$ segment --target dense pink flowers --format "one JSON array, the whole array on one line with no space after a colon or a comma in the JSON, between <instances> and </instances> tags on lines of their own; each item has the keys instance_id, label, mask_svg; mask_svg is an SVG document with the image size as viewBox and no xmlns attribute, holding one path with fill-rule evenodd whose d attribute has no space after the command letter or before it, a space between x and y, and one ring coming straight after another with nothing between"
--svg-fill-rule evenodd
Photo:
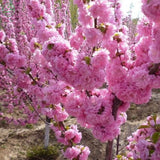
<instances>
[{"instance_id":1,"label":"dense pink flowers","mask_svg":"<svg viewBox=\"0 0 160 160\"><path fill-rule=\"evenodd\" d=\"M79 160L87 160L88 158L89 153L90 155L90 151L88 147L80 146L81 148L81 153L79 157Z\"/></svg>"},{"instance_id":2,"label":"dense pink flowers","mask_svg":"<svg viewBox=\"0 0 160 160\"><path fill-rule=\"evenodd\" d=\"M0 45L0 58L1 60L5 58L4 57L9 53L9 51L6 47L5 45L1 44Z\"/></svg>"},{"instance_id":3,"label":"dense pink flowers","mask_svg":"<svg viewBox=\"0 0 160 160\"><path fill-rule=\"evenodd\" d=\"M147 117L147 122L141 125L137 131L133 133L131 137L128 137L129 145L128 144L127 149L129 151L127 154L127 158L139 159L139 158L143 160L149 159L154 160L159 160L160 158L160 149L159 145L160 143L159 134L160 132L158 128L157 128L160 123L160 119L157 116L153 115L155 116L151 116Z\"/></svg>"},{"instance_id":4,"label":"dense pink flowers","mask_svg":"<svg viewBox=\"0 0 160 160\"><path fill-rule=\"evenodd\" d=\"M104 22L105 22L109 21L109 19L112 13L112 11L109 7L106 1L102 0L104 1L99 1L94 3L96 4L93 4L89 10L91 14L93 17L94 18L98 18L102 20Z\"/></svg>"},{"instance_id":5,"label":"dense pink flowers","mask_svg":"<svg viewBox=\"0 0 160 160\"><path fill-rule=\"evenodd\" d=\"M40 19L43 18L44 15L46 10L45 6L40 4L41 3L37 0L30 0L29 7L30 10L33 17L34 18Z\"/></svg>"},{"instance_id":6,"label":"dense pink flowers","mask_svg":"<svg viewBox=\"0 0 160 160\"><path fill-rule=\"evenodd\" d=\"M88 148L89 147L79 146L74 146L76 147L68 148L67 149L64 154L65 157L68 158L72 160L77 158L78 156L79 158L79 160L87 160L88 156L90 152Z\"/></svg>"},{"instance_id":7,"label":"dense pink flowers","mask_svg":"<svg viewBox=\"0 0 160 160\"><path fill-rule=\"evenodd\" d=\"M4 31L0 30L0 41L3 42L4 41L6 36Z\"/></svg>"},{"instance_id":8,"label":"dense pink flowers","mask_svg":"<svg viewBox=\"0 0 160 160\"><path fill-rule=\"evenodd\" d=\"M75 5L76 4L79 8L80 7L83 5L83 1L81 0L75 0L73 1Z\"/></svg>"},{"instance_id":9,"label":"dense pink flowers","mask_svg":"<svg viewBox=\"0 0 160 160\"><path fill-rule=\"evenodd\" d=\"M72 140L74 144L75 142L76 144L80 143L82 136L82 135L79 131L78 133L77 126L72 125L69 130L65 131L65 136L66 140L69 140L67 141Z\"/></svg>"},{"instance_id":10,"label":"dense pink flowers","mask_svg":"<svg viewBox=\"0 0 160 160\"><path fill-rule=\"evenodd\" d=\"M8 65L8 66L13 67L21 67L26 65L26 60L24 56L22 56L14 54L10 53L12 54L8 54L5 58L5 60Z\"/></svg>"},{"instance_id":11,"label":"dense pink flowers","mask_svg":"<svg viewBox=\"0 0 160 160\"><path fill-rule=\"evenodd\" d=\"M90 129L94 136L102 142L110 141L120 134L120 126L126 121L127 117L126 112L129 107L130 103L142 104L148 102L151 96L151 92L153 88L160 88L160 31L159 27L160 17L160 2L157 0L142 0L143 5L142 9L147 18L144 18L138 25L138 37L133 36L134 41L127 41L131 38L127 34L132 31L122 24L120 5L119 0L111 0L107 1L103 0L74 0L74 4L78 6L78 13L76 29L70 24L72 16L70 12L70 3L66 0L61 2L48 0L26 0L20 6L20 0L13 4L15 8L14 18L8 17L3 14L2 27L5 31L0 31L0 86L8 96L3 97L1 101L10 102L7 107L10 112L14 112L14 108L18 108L27 116L26 120L5 117L3 113L0 116L4 119L15 124L35 123L41 115L53 120L52 128L58 141L66 146L63 152L65 158L83 160L87 160L89 153L89 148L79 145L82 135L78 130L77 126L63 123L70 116L74 116L79 124L84 127ZM153 138L155 133L159 132L159 128L160 120L149 117L147 127L141 128L130 138L128 148L130 151L127 158L139 159L146 160L149 156L154 160L159 159L159 154L160 146L159 139L155 144ZM22 15L21 7L26 11ZM150 148L154 146L152 154ZM146 138L150 137L150 142Z\"/></svg>"},{"instance_id":12,"label":"dense pink flowers","mask_svg":"<svg viewBox=\"0 0 160 160\"><path fill-rule=\"evenodd\" d=\"M122 109L118 110L120 111L117 115L117 119L115 122L112 112L113 101L115 97L111 93L104 89L100 90L98 90L98 89L91 92L87 92L88 96L83 93L78 93L77 91L78 96L74 95L72 93L68 95L67 100L65 103L65 108L68 113L73 116L77 117L78 122L83 126L84 126L91 129L93 134L96 138L101 140L103 142L113 139L114 137L120 133L120 131L117 127L122 124L126 121L126 117L125 113L122 113L122 110L125 112L128 105L124 104L125 106L122 105ZM90 96L90 98L87 97ZM72 97L72 102L71 100ZM112 125L112 130L111 128Z\"/></svg>"},{"instance_id":13,"label":"dense pink flowers","mask_svg":"<svg viewBox=\"0 0 160 160\"><path fill-rule=\"evenodd\" d=\"M160 39L160 31L159 26L155 25L153 28L153 38L151 46L150 45L149 55L151 59L154 63L159 63L160 61L160 45L159 47Z\"/></svg>"},{"instance_id":14,"label":"dense pink flowers","mask_svg":"<svg viewBox=\"0 0 160 160\"><path fill-rule=\"evenodd\" d=\"M142 0L143 3L142 8L143 13L150 19L154 21L155 22L160 22L160 1L158 0Z\"/></svg>"},{"instance_id":15,"label":"dense pink flowers","mask_svg":"<svg viewBox=\"0 0 160 160\"><path fill-rule=\"evenodd\" d=\"M67 148L67 149L64 154L64 158L65 157L72 160L75 158L77 158L81 151L80 149L76 147L71 147L73 148Z\"/></svg>"},{"instance_id":16,"label":"dense pink flowers","mask_svg":"<svg viewBox=\"0 0 160 160\"><path fill-rule=\"evenodd\" d=\"M94 28L86 28L84 31L84 35L86 39L86 43L90 46L92 47L96 46L96 44L100 42L102 38L102 33L98 30Z\"/></svg>"},{"instance_id":17,"label":"dense pink flowers","mask_svg":"<svg viewBox=\"0 0 160 160\"><path fill-rule=\"evenodd\" d=\"M83 32L83 28L81 27L77 27L74 34L72 34L72 36L70 38L70 43L71 47L75 48L75 49L79 50L79 49L81 46L84 40Z\"/></svg>"}]
</instances>

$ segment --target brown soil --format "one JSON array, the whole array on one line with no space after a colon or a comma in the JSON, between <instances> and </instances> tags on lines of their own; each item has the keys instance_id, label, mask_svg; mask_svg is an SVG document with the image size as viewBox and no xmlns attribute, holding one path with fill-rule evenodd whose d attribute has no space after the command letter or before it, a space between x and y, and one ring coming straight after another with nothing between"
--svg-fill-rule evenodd
<instances>
[{"instance_id":1,"label":"brown soil","mask_svg":"<svg viewBox=\"0 0 160 160\"><path fill-rule=\"evenodd\" d=\"M26 160L26 151L33 146L43 144L44 130L45 125L41 122L39 124L35 125L34 125L32 129L28 129L24 127L15 126L6 124L2 121L0 124L0 160ZM160 91L156 89L153 93L151 100L146 104L142 105L138 105L132 104L130 108L127 112L128 118L127 122L121 127L120 143L119 148L120 152L123 153L126 145L127 145L127 141L126 138L131 135L131 133L135 131L140 124L144 121L146 117L154 113L160 115L160 100L159 102L160 95ZM85 145L89 146L91 153L89 157L89 160L104 160L106 143L102 143L94 138L89 130L79 127L79 129L82 133L83 135L82 144ZM56 140L53 133L51 133L50 142L51 146L52 145L56 144ZM57 160L64 160L63 156L61 154ZM75 123L75 120L71 118L70 122L71 121ZM116 140L114 145L115 147L116 145Z\"/></svg>"}]
</instances>

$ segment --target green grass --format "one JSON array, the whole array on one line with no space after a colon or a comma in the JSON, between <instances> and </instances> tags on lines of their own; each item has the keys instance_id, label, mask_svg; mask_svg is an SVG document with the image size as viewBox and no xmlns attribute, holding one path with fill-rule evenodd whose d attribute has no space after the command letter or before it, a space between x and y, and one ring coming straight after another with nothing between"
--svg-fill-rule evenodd
<instances>
[{"instance_id":1,"label":"green grass","mask_svg":"<svg viewBox=\"0 0 160 160\"><path fill-rule=\"evenodd\" d=\"M56 160L57 157L58 159L59 153L59 147L57 146L50 146L46 149L42 146L35 146L28 150L27 152L27 160Z\"/></svg>"},{"instance_id":2,"label":"green grass","mask_svg":"<svg viewBox=\"0 0 160 160\"><path fill-rule=\"evenodd\" d=\"M31 124L26 124L25 128L26 127L28 129L33 129L33 125Z\"/></svg>"}]
</instances>

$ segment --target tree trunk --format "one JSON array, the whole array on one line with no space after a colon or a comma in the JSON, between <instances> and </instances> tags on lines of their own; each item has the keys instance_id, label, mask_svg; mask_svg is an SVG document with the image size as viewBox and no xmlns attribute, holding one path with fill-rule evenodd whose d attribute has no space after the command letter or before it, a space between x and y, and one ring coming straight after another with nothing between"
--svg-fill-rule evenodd
<instances>
[{"instance_id":1,"label":"tree trunk","mask_svg":"<svg viewBox=\"0 0 160 160\"><path fill-rule=\"evenodd\" d=\"M108 141L106 149L106 159L104 160L112 160L112 158L113 154L112 156L113 152L112 154L113 148L113 139L112 141Z\"/></svg>"},{"instance_id":2,"label":"tree trunk","mask_svg":"<svg viewBox=\"0 0 160 160\"><path fill-rule=\"evenodd\" d=\"M114 118L115 122L117 117L117 113L119 106L120 106L124 103L123 102L115 96L113 100L112 110L112 114ZM113 155L112 151L113 153L113 142L114 140L110 141L108 141L108 143L106 147L106 155L105 160L112 160Z\"/></svg>"},{"instance_id":3,"label":"tree trunk","mask_svg":"<svg viewBox=\"0 0 160 160\"><path fill-rule=\"evenodd\" d=\"M50 125L51 119L46 116L45 130L45 134L44 143L44 148L47 148L49 145L49 139L50 129Z\"/></svg>"}]
</instances>

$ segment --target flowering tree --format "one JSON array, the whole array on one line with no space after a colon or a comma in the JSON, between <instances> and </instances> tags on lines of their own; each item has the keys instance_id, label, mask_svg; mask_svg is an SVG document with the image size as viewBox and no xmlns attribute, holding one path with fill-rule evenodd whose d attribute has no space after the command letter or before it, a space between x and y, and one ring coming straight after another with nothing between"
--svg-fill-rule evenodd
<instances>
[{"instance_id":1,"label":"flowering tree","mask_svg":"<svg viewBox=\"0 0 160 160\"><path fill-rule=\"evenodd\" d=\"M36 123L42 115L46 115L46 138L45 148L48 144L48 138L49 128L53 129L58 141L67 146L63 152L65 157L70 159L83 160L87 159L90 152L88 147L79 145L82 136L75 125L67 126L63 123L69 115L77 118L77 122L82 126L90 129L95 137L103 142L109 141L106 150L106 160L112 160L112 152L113 139L120 134L120 127L126 120L126 112L131 103L142 104L148 102L150 98L152 89L160 87L160 76L159 72L160 60L159 36L160 32L159 26L160 16L160 2L157 0L142 0L142 10L145 16L139 21L137 32L138 34L131 46L128 36L128 28L123 24L119 0L76 0L72 1L64 0L16 0L10 1L8 0L2 1L0 13L1 20L0 43L0 87L3 92L1 99L7 106L8 111L12 113L18 108L26 117L17 118L7 116L5 111L0 113L1 119L5 119L9 122L13 121L16 124ZM74 15L70 10L78 11L78 21L75 29ZM52 125L49 123L53 120Z\"/></svg>"}]
</instances>

